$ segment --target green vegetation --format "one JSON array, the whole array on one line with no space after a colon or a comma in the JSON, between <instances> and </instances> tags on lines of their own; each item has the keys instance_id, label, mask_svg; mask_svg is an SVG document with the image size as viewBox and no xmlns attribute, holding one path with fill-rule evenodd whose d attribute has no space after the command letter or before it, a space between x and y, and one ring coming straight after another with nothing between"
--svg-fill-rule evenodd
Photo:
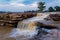
<instances>
[{"instance_id":1,"label":"green vegetation","mask_svg":"<svg viewBox=\"0 0 60 40\"><path fill-rule=\"evenodd\" d=\"M50 12L59 12L60 10L60 6L56 6L54 7L49 7L48 10Z\"/></svg>"},{"instance_id":2,"label":"green vegetation","mask_svg":"<svg viewBox=\"0 0 60 40\"><path fill-rule=\"evenodd\" d=\"M59 12L60 10L60 6L50 7L46 10L48 11L44 10L46 6L45 7L45 2L39 2L38 5L38 12L46 12L44 11L49 12Z\"/></svg>"},{"instance_id":3,"label":"green vegetation","mask_svg":"<svg viewBox=\"0 0 60 40\"><path fill-rule=\"evenodd\" d=\"M39 11L38 9L39 12L43 12L46 6L45 7L45 2L40 2L38 3L38 7Z\"/></svg>"},{"instance_id":4,"label":"green vegetation","mask_svg":"<svg viewBox=\"0 0 60 40\"><path fill-rule=\"evenodd\" d=\"M54 7L49 7L48 10L50 12L56 11L52 8Z\"/></svg>"},{"instance_id":5,"label":"green vegetation","mask_svg":"<svg viewBox=\"0 0 60 40\"><path fill-rule=\"evenodd\" d=\"M60 6L55 6L55 11L60 11Z\"/></svg>"}]
</instances>

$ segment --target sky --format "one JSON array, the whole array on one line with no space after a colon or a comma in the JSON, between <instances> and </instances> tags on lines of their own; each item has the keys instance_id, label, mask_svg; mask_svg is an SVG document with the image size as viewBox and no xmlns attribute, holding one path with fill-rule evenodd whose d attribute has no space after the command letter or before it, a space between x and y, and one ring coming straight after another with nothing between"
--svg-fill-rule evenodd
<instances>
[{"instance_id":1,"label":"sky","mask_svg":"<svg viewBox=\"0 0 60 40\"><path fill-rule=\"evenodd\" d=\"M51 6L53 7L56 6L60 6L60 0L0 0L0 11L4 11L15 12L20 12L27 11L31 10L29 11L34 10L38 10L38 4L36 3L41 2L45 2L46 9Z\"/></svg>"}]
</instances>

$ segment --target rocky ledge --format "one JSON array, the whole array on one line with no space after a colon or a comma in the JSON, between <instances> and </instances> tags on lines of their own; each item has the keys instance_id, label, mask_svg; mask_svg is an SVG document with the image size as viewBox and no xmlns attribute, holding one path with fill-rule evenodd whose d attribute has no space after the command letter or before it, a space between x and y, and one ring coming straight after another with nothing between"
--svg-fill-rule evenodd
<instances>
[{"instance_id":1,"label":"rocky ledge","mask_svg":"<svg viewBox=\"0 0 60 40\"><path fill-rule=\"evenodd\" d=\"M37 22L37 26L38 26L46 28L60 28L60 14L50 14L47 18L43 18L45 19Z\"/></svg>"},{"instance_id":2,"label":"rocky ledge","mask_svg":"<svg viewBox=\"0 0 60 40\"><path fill-rule=\"evenodd\" d=\"M31 18L37 15L36 13L21 13L23 14L19 13L2 13L4 14L0 14L0 26L8 26L17 27L18 22L23 20L26 19Z\"/></svg>"}]
</instances>

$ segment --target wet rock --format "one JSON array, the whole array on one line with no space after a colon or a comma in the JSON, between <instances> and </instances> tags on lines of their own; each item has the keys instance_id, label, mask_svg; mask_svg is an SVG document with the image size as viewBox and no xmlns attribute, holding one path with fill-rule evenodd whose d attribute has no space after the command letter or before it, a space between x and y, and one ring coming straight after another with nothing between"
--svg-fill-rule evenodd
<instances>
[{"instance_id":1,"label":"wet rock","mask_svg":"<svg viewBox=\"0 0 60 40\"><path fill-rule=\"evenodd\" d=\"M50 14L49 17L54 21L60 21L60 14Z\"/></svg>"},{"instance_id":2,"label":"wet rock","mask_svg":"<svg viewBox=\"0 0 60 40\"><path fill-rule=\"evenodd\" d=\"M38 21L37 26L43 28L52 29L57 28L57 27L51 24L50 25L48 24L44 24L44 22L39 22Z\"/></svg>"},{"instance_id":3,"label":"wet rock","mask_svg":"<svg viewBox=\"0 0 60 40\"><path fill-rule=\"evenodd\" d=\"M60 31L56 29L52 29L51 32L50 32L46 35L42 36L42 40L60 40Z\"/></svg>"}]
</instances>

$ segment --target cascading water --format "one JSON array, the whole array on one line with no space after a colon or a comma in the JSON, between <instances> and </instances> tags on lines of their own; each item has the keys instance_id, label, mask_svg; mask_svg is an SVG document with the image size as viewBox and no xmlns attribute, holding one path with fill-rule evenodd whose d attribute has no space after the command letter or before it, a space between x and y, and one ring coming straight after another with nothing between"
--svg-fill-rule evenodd
<instances>
[{"instance_id":1,"label":"cascading water","mask_svg":"<svg viewBox=\"0 0 60 40\"><path fill-rule=\"evenodd\" d=\"M43 19L45 18L50 14L46 14L38 13L36 17L31 18L23 20L23 21L18 22L17 28L15 32L13 29L14 33L12 31L12 35L10 35L10 37L23 36L27 38L30 38L37 34L38 30L36 30L37 26L36 23L41 20L45 20Z\"/></svg>"},{"instance_id":2,"label":"cascading water","mask_svg":"<svg viewBox=\"0 0 60 40\"><path fill-rule=\"evenodd\" d=\"M36 26L36 22L31 21L27 21L25 20L23 21L18 23L18 28L16 28L20 30L18 30L20 34L26 36L27 37L31 37L35 35L36 33L37 35Z\"/></svg>"},{"instance_id":3,"label":"cascading water","mask_svg":"<svg viewBox=\"0 0 60 40\"><path fill-rule=\"evenodd\" d=\"M45 18L50 14L44 14L40 13L39 15L38 13L36 17L35 17L24 20L21 22L22 21L19 22L17 28L18 26L19 32L22 36L23 35L30 37L29 36L31 37L37 34L37 29L36 31L37 26L37 24L36 26L37 21L44 20L44 18Z\"/></svg>"}]
</instances>

